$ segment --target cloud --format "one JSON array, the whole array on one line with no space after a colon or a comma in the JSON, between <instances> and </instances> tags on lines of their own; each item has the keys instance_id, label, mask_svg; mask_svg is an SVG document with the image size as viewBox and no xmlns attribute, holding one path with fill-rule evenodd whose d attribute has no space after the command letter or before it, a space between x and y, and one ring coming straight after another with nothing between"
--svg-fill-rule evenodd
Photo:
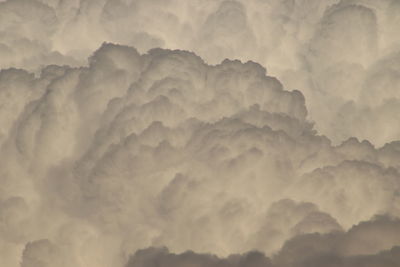
<instances>
[{"instance_id":1,"label":"cloud","mask_svg":"<svg viewBox=\"0 0 400 267\"><path fill-rule=\"evenodd\" d=\"M141 54L153 48L183 49L195 52L209 64L218 64L226 58L258 62L267 67L270 75L278 77L286 88L299 90L306 96L309 119L315 122L315 127L322 134L327 135L336 145L354 136L362 140L366 139L378 146L399 139L400 131L394 123L386 123L386 120L397 122L397 89L396 72L393 68L400 41L397 32L399 13L398 0L375 1L367 0L344 1L336 0L288 1L232 0L204 1L194 0L189 2L180 0L159 1L127 0L76 0L72 1L44 0L9 0L0 2L1 25L0 30L0 54L2 58L1 68L15 67L37 72L44 66L53 64L77 67L84 65L87 57L105 41L136 47ZM379 131L369 125L379 125ZM373 102L386 101L380 105Z\"/></svg>"},{"instance_id":2,"label":"cloud","mask_svg":"<svg viewBox=\"0 0 400 267\"><path fill-rule=\"evenodd\" d=\"M60 256L59 258L59 253L57 249L50 241L46 240L38 240L27 244L25 248L23 253L23 257L21 267L27 267L56 266L62 266Z\"/></svg>"},{"instance_id":3,"label":"cloud","mask_svg":"<svg viewBox=\"0 0 400 267\"><path fill-rule=\"evenodd\" d=\"M259 252L252 252L242 255L231 255L229 258L221 259L214 255L204 254L199 254L189 251L178 255L169 252L167 248L151 248L137 251L134 256L131 257L126 267L142 267L161 266L165 267L170 266L216 266L220 267L224 266L228 267L233 266L247 266L251 267L264 266L272 266L269 259Z\"/></svg>"},{"instance_id":4,"label":"cloud","mask_svg":"<svg viewBox=\"0 0 400 267\"><path fill-rule=\"evenodd\" d=\"M400 165L398 114L399 100L399 1L339 0L312 1L208 0L101 0L9 0L0 2L0 193L0 257L9 267L64 266L228 266L398 266L398 256Z\"/></svg>"},{"instance_id":5,"label":"cloud","mask_svg":"<svg viewBox=\"0 0 400 267\"><path fill-rule=\"evenodd\" d=\"M259 250L270 253L279 251L285 241L294 236L310 233L327 233L339 231L342 231L342 227L328 214L320 211L316 205L312 203L303 202L299 203L289 199L284 199L271 204L271 205L263 219L264 221L259 231L255 233L253 246Z\"/></svg>"},{"instance_id":6,"label":"cloud","mask_svg":"<svg viewBox=\"0 0 400 267\"><path fill-rule=\"evenodd\" d=\"M286 242L281 251L276 254L272 259L268 258L263 254L259 252L251 252L243 254L233 254L223 259L211 254L199 254L189 251L179 254L170 253L167 248L150 248L137 251L129 260L125 267L178 266L224 266L228 267L241 266L245 267L264 266L277 266L281 267L292 266L296 267L311 266L330 266L345 267L350 266L354 267L361 266L396 266L400 263L399 252L399 247L393 247L380 252L383 248L387 247L381 243L375 241L380 240L388 244L393 237L398 233L399 221L385 217L381 217L370 221L362 223L354 227L347 232L336 232L328 234L312 234L300 235ZM349 246L356 250L352 251L349 255ZM362 235L358 235L361 231Z\"/></svg>"},{"instance_id":7,"label":"cloud","mask_svg":"<svg viewBox=\"0 0 400 267\"><path fill-rule=\"evenodd\" d=\"M348 232L344 233L338 232L324 235L316 234L310 234L296 237L286 243L274 259L278 266L319 266L322 264L329 266L394 266L399 263L398 252L399 247L393 247L393 245L398 244L398 240L393 240L392 235L398 232L399 220L383 217L378 217L369 221L361 223L351 228Z\"/></svg>"},{"instance_id":8,"label":"cloud","mask_svg":"<svg viewBox=\"0 0 400 267\"><path fill-rule=\"evenodd\" d=\"M398 226L399 206L398 144L393 142L378 150L370 143L352 138L335 147L328 137L319 135L307 117L306 99L299 90L287 91L278 79L267 75L266 69L257 63L226 60L216 65L210 65L194 53L182 50L153 49L142 55L133 47L105 43L89 57L87 66L78 67L51 65L44 67L37 76L25 70L11 69L0 71L0 81L3 103L0 110L2 124L0 221L1 253L9 266L64 266L124 266L138 266L191 264L202 266L301 266L306 263L335 262L346 265L367 262L395 262ZM305 245L310 246L308 254L301 251ZM144 249L148 247L168 247L168 249ZM372 219L378 213L386 216Z\"/></svg>"}]
</instances>

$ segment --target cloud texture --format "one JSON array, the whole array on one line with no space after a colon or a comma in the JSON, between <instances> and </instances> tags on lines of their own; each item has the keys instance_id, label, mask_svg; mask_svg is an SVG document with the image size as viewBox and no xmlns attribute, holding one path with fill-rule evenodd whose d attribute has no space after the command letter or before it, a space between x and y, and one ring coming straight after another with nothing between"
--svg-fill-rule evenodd
<instances>
[{"instance_id":1,"label":"cloud texture","mask_svg":"<svg viewBox=\"0 0 400 267\"><path fill-rule=\"evenodd\" d=\"M398 220L385 217L370 220L377 214L395 217L400 215L398 159L400 153L396 142L377 150L369 142L350 139L338 146L333 146L328 138L318 135L308 120L304 96L298 91L286 91L277 79L266 75L266 71L260 64L227 60L215 66L207 65L201 58L190 52L155 49L141 56L134 48L104 43L89 59L88 67L46 66L37 77L23 70L11 69L0 71L3 102L2 109L1 212L2 256L10 266L54 266L122 266L136 250L148 247L167 247L176 253L182 253L188 249L201 253L212 253L222 257L235 254L225 260L206 254L171 254L166 250L151 249L138 252L130 260L127 266L149 266L147 253L166 266L194 260L193 264L239 266L278 264L288 266L327 257L343 262L364 261L364 257L392 257L391 247L400 244ZM238 255L254 249L273 256L272 261L259 253ZM318 250L307 250L310 258L302 252L304 244Z\"/></svg>"},{"instance_id":2,"label":"cloud texture","mask_svg":"<svg viewBox=\"0 0 400 267\"><path fill-rule=\"evenodd\" d=\"M400 10L398 1L242 1L134 1L112 0L106 1L8 0L0 3L0 53L2 57L0 78L0 265L15 267L75 266L80 267L151 267L194 266L229 267L398 266L400 262L400 147L397 114L398 105L399 39L395 33Z\"/></svg>"},{"instance_id":3,"label":"cloud texture","mask_svg":"<svg viewBox=\"0 0 400 267\"><path fill-rule=\"evenodd\" d=\"M400 38L398 32L400 5L398 0L375 1L371 0L264 0L193 0L189 1L177 0L69 0L10 0L0 2L0 53L2 60L0 67L22 67L36 72L43 66L50 64L84 65L87 57L105 41L133 46L143 53L152 48L183 49L193 51L210 64L218 64L226 58L258 62L267 67L271 74L278 77L286 87L300 90L306 96L310 119L315 122L319 132L328 136L336 145L353 136L361 140L366 139L379 146L400 139L400 130L398 126L398 100L399 52Z\"/></svg>"}]
</instances>

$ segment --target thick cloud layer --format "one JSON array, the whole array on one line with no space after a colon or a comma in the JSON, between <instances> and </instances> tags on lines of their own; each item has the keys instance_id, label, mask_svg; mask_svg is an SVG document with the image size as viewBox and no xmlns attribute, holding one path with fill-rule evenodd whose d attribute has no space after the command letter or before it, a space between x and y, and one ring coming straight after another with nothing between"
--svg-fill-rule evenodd
<instances>
[{"instance_id":1,"label":"thick cloud layer","mask_svg":"<svg viewBox=\"0 0 400 267\"><path fill-rule=\"evenodd\" d=\"M400 4L399 0L292 0L200 0L0 0L0 265L10 267L111 267L193 266L232 267L320 267L388 267L400 265L400 141L399 113L400 37L399 30Z\"/></svg>"},{"instance_id":2,"label":"thick cloud layer","mask_svg":"<svg viewBox=\"0 0 400 267\"><path fill-rule=\"evenodd\" d=\"M322 262L328 266L395 266L399 263L398 254L400 223L396 218L400 215L400 174L398 141L377 149L367 141L360 142L354 137L335 147L327 137L319 135L307 117L305 99L299 91L287 91L277 79L267 75L265 68L256 63L226 60L215 66L206 64L200 57L188 51L154 49L143 55L131 47L104 43L89 59L87 67L46 65L37 76L19 68L0 71L2 133L1 137L0 256L7 266L37 267L41 266L220 266L319 266Z\"/></svg>"}]
</instances>

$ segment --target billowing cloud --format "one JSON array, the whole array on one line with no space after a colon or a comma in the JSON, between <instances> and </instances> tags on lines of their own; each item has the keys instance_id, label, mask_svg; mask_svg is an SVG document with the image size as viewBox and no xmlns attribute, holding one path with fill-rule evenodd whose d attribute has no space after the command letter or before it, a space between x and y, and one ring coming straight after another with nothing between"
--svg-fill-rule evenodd
<instances>
[{"instance_id":1,"label":"billowing cloud","mask_svg":"<svg viewBox=\"0 0 400 267\"><path fill-rule=\"evenodd\" d=\"M209 266L240 267L399 266L400 169L399 86L400 63L398 25L400 21L400 6L398 0L297 0L289 1L267 0L166 0L0 0L0 255L3 265L14 267L75 266L80 267Z\"/></svg>"},{"instance_id":2,"label":"billowing cloud","mask_svg":"<svg viewBox=\"0 0 400 267\"><path fill-rule=\"evenodd\" d=\"M400 130L397 124L398 83L396 77L400 41L397 27L400 16L398 0L373 1L369 0L298 0L294 1L226 0L211 1L155 0L76 0L70 1L48 0L9 0L0 2L1 25L0 30L0 53L2 60L0 68L17 67L38 72L42 67L51 64L78 66L84 65L87 57L105 41L133 46L143 53L153 48L183 49L193 51L210 64L218 64L226 58L258 62L267 67L271 75L278 77L285 87L299 89L306 97L310 120L314 121L319 132L328 136L336 145L353 136L362 140L366 139L379 146L400 138Z\"/></svg>"},{"instance_id":3,"label":"billowing cloud","mask_svg":"<svg viewBox=\"0 0 400 267\"><path fill-rule=\"evenodd\" d=\"M381 249L385 247L384 243L389 244L393 242L399 230L400 222L389 218L377 218L371 221L362 223L354 227L347 232L336 232L328 234L312 234L300 235L288 241L279 253L270 258L259 252L250 252L243 254L232 254L225 258L221 258L211 254L199 254L189 251L179 254L170 253L167 248L150 248L137 251L130 259L125 267L145 267L160 266L164 267L175 266L202 266L234 267L238 266L242 267L276 267L299 267L308 266L315 267L319 266L354 267L362 266L375 267L380 266L391 267L400 265L399 247L395 247L381 251ZM399 242L398 236L395 242ZM382 241L377 243L376 240ZM379 247L379 251L375 249Z\"/></svg>"},{"instance_id":4,"label":"billowing cloud","mask_svg":"<svg viewBox=\"0 0 400 267\"><path fill-rule=\"evenodd\" d=\"M110 266L151 266L158 263L167 266L191 265L208 266L298 266L323 262L340 266L366 262L396 262L395 253L398 240L399 192L400 182L397 141L377 150L371 143L352 138L338 146L333 145L329 138L319 135L307 117L306 101L301 91L286 91L279 80L267 75L266 69L257 63L226 60L216 65L209 65L194 53L181 50L154 49L143 55L131 47L105 43L92 54L86 67L47 65L36 75L24 70L8 69L0 72L0 81L4 101L1 110L2 131L0 221L2 235L0 252L8 266ZM165 247L169 249L145 249L148 247ZM304 247L311 246L306 254L302 252Z\"/></svg>"}]
</instances>

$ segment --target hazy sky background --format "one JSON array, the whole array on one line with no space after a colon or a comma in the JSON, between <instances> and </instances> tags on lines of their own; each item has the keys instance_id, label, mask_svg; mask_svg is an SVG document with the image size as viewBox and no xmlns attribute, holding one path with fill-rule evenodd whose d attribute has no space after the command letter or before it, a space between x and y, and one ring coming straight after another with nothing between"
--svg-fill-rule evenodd
<instances>
[{"instance_id":1,"label":"hazy sky background","mask_svg":"<svg viewBox=\"0 0 400 267\"><path fill-rule=\"evenodd\" d=\"M0 0L0 235L0 266L15 267L260 267L396 267L400 264L400 206L400 98L400 0L249 0L243 1L191 0Z\"/></svg>"}]
</instances>

